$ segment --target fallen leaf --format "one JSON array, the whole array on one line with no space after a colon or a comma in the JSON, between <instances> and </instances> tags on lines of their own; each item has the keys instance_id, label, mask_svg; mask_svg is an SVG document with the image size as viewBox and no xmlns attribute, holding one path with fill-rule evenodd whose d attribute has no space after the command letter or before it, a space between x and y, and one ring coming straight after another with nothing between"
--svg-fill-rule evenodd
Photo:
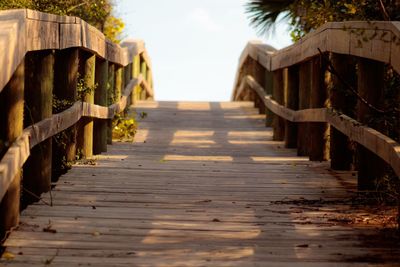
<instances>
[{"instance_id":1,"label":"fallen leaf","mask_svg":"<svg viewBox=\"0 0 400 267\"><path fill-rule=\"evenodd\" d=\"M4 252L2 256L3 259L8 260L13 260L15 257L16 256L12 253L10 252Z\"/></svg>"},{"instance_id":2,"label":"fallen leaf","mask_svg":"<svg viewBox=\"0 0 400 267\"><path fill-rule=\"evenodd\" d=\"M100 236L100 232L96 231L95 231L91 234L94 236Z\"/></svg>"},{"instance_id":3,"label":"fallen leaf","mask_svg":"<svg viewBox=\"0 0 400 267\"><path fill-rule=\"evenodd\" d=\"M215 218L211 221L216 222L221 222L219 219Z\"/></svg>"}]
</instances>

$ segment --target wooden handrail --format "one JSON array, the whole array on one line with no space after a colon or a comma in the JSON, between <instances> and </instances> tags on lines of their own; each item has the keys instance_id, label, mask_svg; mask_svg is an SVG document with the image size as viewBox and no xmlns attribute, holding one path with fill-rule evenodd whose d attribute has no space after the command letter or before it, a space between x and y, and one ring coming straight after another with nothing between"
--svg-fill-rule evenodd
<instances>
[{"instance_id":1,"label":"wooden handrail","mask_svg":"<svg viewBox=\"0 0 400 267\"><path fill-rule=\"evenodd\" d=\"M325 108L301 110L296 111L285 107L272 100L271 96L266 94L263 87L248 74L245 79L242 80L241 87L247 84L256 92L267 108L274 112L277 115L291 122L327 122L338 130L348 136L354 141L364 146L377 155L390 165L398 176L400 177L400 144L394 140L373 129L362 124L346 115L340 114L331 109Z\"/></svg>"},{"instance_id":2,"label":"wooden handrail","mask_svg":"<svg viewBox=\"0 0 400 267\"><path fill-rule=\"evenodd\" d=\"M267 71L273 71L298 64L318 55L320 50L322 52L329 52L366 58L390 64L396 72L400 74L400 22L394 21L348 21L346 22L330 22L325 24L313 32L305 36L301 40L290 46L280 50L276 50L270 47L267 47L259 41L250 41L242 52L239 61L238 74L243 66L245 59L249 57L260 63ZM232 100L236 100L238 96L236 90L240 83L238 75L236 79L232 96Z\"/></svg>"},{"instance_id":3,"label":"wooden handrail","mask_svg":"<svg viewBox=\"0 0 400 267\"><path fill-rule=\"evenodd\" d=\"M0 54L0 64L2 67L0 74L0 92L1 92L25 56L30 51L53 49L59 50L76 47L82 48L93 53L102 58L118 65L125 66L133 62L134 56L141 54L149 69L151 69L151 63L145 49L144 42L140 40L130 40L118 45L105 38L104 34L94 27L77 17L55 15L27 9L19 9L15 10L0 11L0 38L2 50Z\"/></svg>"},{"instance_id":4,"label":"wooden handrail","mask_svg":"<svg viewBox=\"0 0 400 267\"><path fill-rule=\"evenodd\" d=\"M151 63L143 41L139 40L128 40L119 45L107 40L101 32L81 19L74 17L54 15L26 9L0 11L0 45L3 49L0 54L0 64L2 68L0 74L0 100L6 104L4 108L6 116L0 122L5 125L6 130L1 132L9 146L0 160L0 198L3 207L0 211L0 234L18 223L20 175L24 167L24 181L38 195L49 190L51 185L51 166L59 167L61 163L52 164L52 160L58 157L71 161L79 151L85 157L107 151L107 144L112 142L112 119L137 100L154 99ZM72 139L64 142L71 150L52 153L51 137L67 130L72 132ZM63 104L72 103L71 107L57 114L52 114L53 96ZM82 97L82 101L77 101L78 76L84 80ZM29 121L25 122L27 128L23 129L24 114L34 125L29 125ZM41 143L41 148L39 152L34 147ZM31 108L35 110L35 120L32 115ZM30 103L24 107L25 100Z\"/></svg>"},{"instance_id":5,"label":"wooden handrail","mask_svg":"<svg viewBox=\"0 0 400 267\"><path fill-rule=\"evenodd\" d=\"M267 125L274 128L274 140L284 141L287 148L297 148L298 155L309 156L311 160L331 160L332 169L349 170L354 165L359 172L359 190L373 190L375 180L384 174L385 168L384 162L388 163L400 177L400 145L394 140L376 130L366 126L368 118L375 112L382 112L381 96L383 96L385 64L392 67L395 73L400 74L400 21L348 21L327 23L289 47L277 50L258 41L252 41L247 44L240 57L232 94L232 101L253 100L262 113L267 108ZM328 68L331 73L328 83L332 89L328 92L325 73ZM355 148L350 145L351 140L360 144ZM343 92L352 91L350 97ZM341 114L334 110L341 110L346 114ZM332 126L328 136L328 125ZM376 170L369 166L377 165ZM357 161L353 160L356 153ZM326 144L329 139L331 144Z\"/></svg>"},{"instance_id":6,"label":"wooden handrail","mask_svg":"<svg viewBox=\"0 0 400 267\"><path fill-rule=\"evenodd\" d=\"M78 122L83 117L87 117L101 119L111 119L126 108L128 97L136 86L144 83L143 79L140 75L139 79L132 80L126 87L120 101L108 107L104 107L79 101L75 103L72 107L58 114L55 114L51 117L26 128L23 133L12 145L8 150L0 162L0 199L2 199L12 181L17 173L22 167L30 155L30 149L31 149L45 140L67 129Z\"/></svg>"}]
</instances>

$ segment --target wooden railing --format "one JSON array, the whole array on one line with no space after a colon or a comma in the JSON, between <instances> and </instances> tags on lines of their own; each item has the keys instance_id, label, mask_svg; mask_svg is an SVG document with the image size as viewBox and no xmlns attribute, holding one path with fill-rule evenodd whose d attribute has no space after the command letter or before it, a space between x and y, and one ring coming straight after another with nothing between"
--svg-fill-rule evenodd
<instances>
[{"instance_id":1,"label":"wooden railing","mask_svg":"<svg viewBox=\"0 0 400 267\"><path fill-rule=\"evenodd\" d=\"M102 33L79 18L53 15L30 10L11 10L0 12L0 45L2 49L0 53L0 139L5 145L0 153L0 229L2 233L18 223L20 200L21 177L23 172L22 186L30 195L38 196L43 192L50 190L52 179L52 168L57 168L60 160L70 161L75 159L78 151L84 158L107 151L107 145L112 143L112 118L138 100L154 99L151 64L143 42L138 40L125 42L121 46L106 39ZM57 149L52 144L52 137L63 132L67 137L63 142L64 147ZM63 112L53 115L54 105Z\"/></svg>"},{"instance_id":2,"label":"wooden railing","mask_svg":"<svg viewBox=\"0 0 400 267\"><path fill-rule=\"evenodd\" d=\"M278 51L259 42L250 42L241 55L233 93L232 100L252 100L261 112L267 112L267 126L273 126L274 140L284 141L287 148L297 148L298 155L309 156L310 160L317 161L331 160L331 168L337 170L347 170L354 169L358 171L358 186L360 190L374 190L376 180L383 175L388 164L394 171L400 177L400 144L382 133L368 126L369 116L387 112L382 109L385 70L389 65L398 75L400 71L400 22L343 22L339 23L328 23L291 46ZM352 148L352 140L358 144L356 149ZM397 113L396 121L400 119Z\"/></svg>"}]
</instances>

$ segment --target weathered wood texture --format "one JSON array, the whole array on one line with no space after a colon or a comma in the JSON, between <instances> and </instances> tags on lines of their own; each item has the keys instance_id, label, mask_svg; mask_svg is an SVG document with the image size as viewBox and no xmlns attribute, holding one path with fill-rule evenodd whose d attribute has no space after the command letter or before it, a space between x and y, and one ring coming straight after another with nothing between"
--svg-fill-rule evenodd
<instances>
[{"instance_id":1,"label":"weathered wood texture","mask_svg":"<svg viewBox=\"0 0 400 267\"><path fill-rule=\"evenodd\" d=\"M107 88L109 80L108 77L109 69L108 65L108 61L97 58L96 60L95 81L97 85L96 89L94 93L94 104L99 105L104 107L108 107L108 92ZM94 137L93 144L93 152L95 155L107 151L107 120L102 119L94 120L94 133L93 139Z\"/></svg>"},{"instance_id":2,"label":"weathered wood texture","mask_svg":"<svg viewBox=\"0 0 400 267\"><path fill-rule=\"evenodd\" d=\"M51 266L179 266L366 266L369 262L373 266L397 266L400 254L389 236L379 242L370 236L379 237L379 232L373 219L376 215L367 210L356 209L345 201L351 199L356 188L356 179L350 172L340 173L328 171L326 163L309 162L307 157L296 157L296 151L283 148L283 143L272 141L272 132L264 127L265 117L252 108L252 103L214 103L138 102L137 111L149 113L142 122L134 144L117 143L96 161L96 165L77 165L63 177L53 191L53 207L37 203L23 212L19 229L13 232L5 243L6 251L16 256L13 260L0 262L6 266L42 266L49 261ZM48 193L43 200L50 201Z\"/></svg>"},{"instance_id":3,"label":"weathered wood texture","mask_svg":"<svg viewBox=\"0 0 400 267\"><path fill-rule=\"evenodd\" d=\"M246 76L242 81L241 89L244 83L248 83L253 89L263 100L265 105L276 114L288 121L293 122L327 122L338 131L352 140L365 147L377 155L392 167L396 174L400 177L400 154L399 150L400 144L394 140L375 130L361 124L357 121L344 114L339 114L336 112L326 108L300 110L296 111L283 106L279 104L270 97L272 96L266 96L263 88L250 76Z\"/></svg>"},{"instance_id":4,"label":"weathered wood texture","mask_svg":"<svg viewBox=\"0 0 400 267\"><path fill-rule=\"evenodd\" d=\"M125 66L131 63L135 55L144 54L143 58L146 62L147 66L151 69L151 63L147 55L143 41L139 40L130 40L123 43L119 46L106 39L104 35L98 30L79 18L66 16L59 16L26 9L19 10L0 11L0 31L2 34L0 39L3 49L0 55L0 65L3 66L0 76L0 93L10 79L17 67L22 61L27 52L32 51L51 49L61 50L69 48L80 47L95 54L100 57L118 65Z\"/></svg>"},{"instance_id":5,"label":"weathered wood texture","mask_svg":"<svg viewBox=\"0 0 400 267\"><path fill-rule=\"evenodd\" d=\"M26 66L25 73L25 92L24 96L25 102L24 120L25 128L52 116L52 112L54 80L54 53L50 50L33 53L27 53L25 61ZM50 138L41 143L41 145L32 149L31 154L24 166L23 178L23 185L25 190L38 196L43 192L49 191L51 186L52 168L52 139ZM34 201L38 201L35 197L27 193L23 195L24 202L28 203Z\"/></svg>"},{"instance_id":6,"label":"weathered wood texture","mask_svg":"<svg viewBox=\"0 0 400 267\"><path fill-rule=\"evenodd\" d=\"M1 121L0 130L0 139L5 147L10 144L18 140L23 131L24 103L24 79L25 65L23 61L18 67L11 79L0 96L0 111ZM20 202L21 170L20 165L18 169L10 169L0 166L0 173L7 173L8 175L7 179L2 179L0 188L2 188L3 193L0 199L0 235L3 235L5 231L18 224L19 218ZM8 148L8 154L13 156L7 156L7 152L3 158L4 161L13 164L20 164L22 160L26 161L28 155L14 151L17 149ZM16 160L9 161L15 156ZM2 150L1 154L5 153Z\"/></svg>"}]
</instances>

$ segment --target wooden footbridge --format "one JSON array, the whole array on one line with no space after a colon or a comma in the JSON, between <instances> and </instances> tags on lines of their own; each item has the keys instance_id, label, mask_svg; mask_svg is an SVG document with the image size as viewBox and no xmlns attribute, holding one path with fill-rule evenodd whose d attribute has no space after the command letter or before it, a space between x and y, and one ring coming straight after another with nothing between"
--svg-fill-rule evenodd
<instances>
[{"instance_id":1,"label":"wooden footbridge","mask_svg":"<svg viewBox=\"0 0 400 267\"><path fill-rule=\"evenodd\" d=\"M119 45L110 42L99 32L78 18L56 16L28 10L0 12L0 41L4 49L0 56L1 71L0 82L0 199L0 226L6 236L0 265L9 266L359 266L398 266L400 253L393 208L361 204L359 193L373 189L376 178L390 167L396 175L400 174L400 145L382 133L367 126L372 107L379 106L382 93L384 67L391 66L396 74L400 71L399 46L395 44L400 35L396 22L374 22L330 23L288 48L278 51L262 43L250 42L241 56L231 102L154 102L151 66L143 41L132 41ZM139 114L139 129L133 143L111 142L112 118L125 111L132 116ZM356 81L356 113L349 114L349 96L340 91L348 78ZM83 158L56 181L60 168L78 157ZM24 204L37 200L20 213L20 203ZM375 32L368 39L363 38L365 32ZM358 155L355 163L352 154Z\"/></svg>"}]
</instances>

